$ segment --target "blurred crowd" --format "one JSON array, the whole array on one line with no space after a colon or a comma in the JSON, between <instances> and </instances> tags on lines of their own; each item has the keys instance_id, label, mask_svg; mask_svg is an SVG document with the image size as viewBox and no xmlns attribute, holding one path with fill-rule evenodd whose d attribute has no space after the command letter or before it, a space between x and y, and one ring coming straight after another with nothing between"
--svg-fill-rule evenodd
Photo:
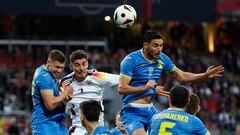
<instances>
[{"instance_id":1,"label":"blurred crowd","mask_svg":"<svg viewBox=\"0 0 240 135\"><path fill-rule=\"evenodd\" d=\"M165 44L163 52L172 58L176 66L186 71L196 72L204 72L209 65L223 65L226 70L224 77L187 84L190 90L199 95L201 102L201 110L197 117L203 120L210 131L213 135L231 135L235 133L240 122L240 93L240 47L236 44L218 44L216 51L212 54L207 53L203 37L203 29L200 24L196 25L191 25L181 23L170 28L166 36L169 37L168 42ZM32 107L31 94L31 83L33 74L36 67L45 63L48 51L47 46L42 46L32 47L32 52L27 52L25 46L14 46L10 52L7 46L4 47L0 46L0 109L0 135L4 134L8 135L21 135L30 134L29 125L30 121L29 116L21 114L15 114L15 112L31 112ZM141 36L134 35L129 31L120 30L113 33L106 31L101 34L105 27L101 28L97 28L94 37L99 35L108 37L109 50L94 48L88 50L91 68L95 68L101 71L105 71L113 73L119 73L119 64L126 54L133 50L140 49L142 45L141 42ZM38 23L42 24L42 35L47 36L57 35L57 33L51 33L62 26L57 26L48 32L44 24L44 19L39 19L39 17L31 17L27 18L21 17L17 18L14 16L1 16L14 21L17 25L11 24L13 28L7 29L3 22L0 23L0 34L4 36L10 36L17 37L21 34L28 38L35 38L39 37L39 28L35 28L31 29L37 33L27 33L26 30L30 30L30 26L38 26ZM159 84L163 85L168 89L172 86L179 83L174 78L165 75L159 80ZM168 106L165 97L156 97L156 103L159 104L160 110ZM152 27L162 30L160 25L144 24L140 33ZM19 24L25 22L33 25L25 24L27 28L20 29ZM51 49L57 48L68 54L63 47L56 47L52 46ZM68 64L63 74L69 73ZM67 51L76 49L74 46ZM65 36L69 33L65 33L59 36ZM21 19L26 21L16 22ZM78 22L77 18L74 19ZM72 34L75 35L79 33Z\"/></svg>"}]
</instances>

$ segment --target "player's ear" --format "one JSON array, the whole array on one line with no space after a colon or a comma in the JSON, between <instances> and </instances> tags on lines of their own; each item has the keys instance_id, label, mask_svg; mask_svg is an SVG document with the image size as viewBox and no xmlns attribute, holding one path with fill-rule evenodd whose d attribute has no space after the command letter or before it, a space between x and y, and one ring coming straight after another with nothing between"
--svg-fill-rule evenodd
<instances>
[{"instance_id":1,"label":"player's ear","mask_svg":"<svg viewBox=\"0 0 240 135\"><path fill-rule=\"evenodd\" d=\"M147 42L143 42L143 48L146 48L147 44Z\"/></svg>"},{"instance_id":2,"label":"player's ear","mask_svg":"<svg viewBox=\"0 0 240 135\"><path fill-rule=\"evenodd\" d=\"M50 59L47 59L47 64L51 63Z\"/></svg>"}]
</instances>

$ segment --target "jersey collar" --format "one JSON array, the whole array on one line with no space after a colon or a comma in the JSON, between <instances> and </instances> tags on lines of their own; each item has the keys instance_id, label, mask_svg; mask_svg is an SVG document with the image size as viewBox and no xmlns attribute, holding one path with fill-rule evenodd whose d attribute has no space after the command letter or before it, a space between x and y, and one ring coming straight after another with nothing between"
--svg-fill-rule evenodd
<instances>
[{"instance_id":1,"label":"jersey collar","mask_svg":"<svg viewBox=\"0 0 240 135\"><path fill-rule=\"evenodd\" d=\"M184 109L175 107L171 107L167 109L170 110L177 110L184 111Z\"/></svg>"},{"instance_id":2,"label":"jersey collar","mask_svg":"<svg viewBox=\"0 0 240 135\"><path fill-rule=\"evenodd\" d=\"M141 50L141 54L145 60L151 63L155 62L153 61L155 60L149 60L145 55L143 52L143 47Z\"/></svg>"}]
</instances>

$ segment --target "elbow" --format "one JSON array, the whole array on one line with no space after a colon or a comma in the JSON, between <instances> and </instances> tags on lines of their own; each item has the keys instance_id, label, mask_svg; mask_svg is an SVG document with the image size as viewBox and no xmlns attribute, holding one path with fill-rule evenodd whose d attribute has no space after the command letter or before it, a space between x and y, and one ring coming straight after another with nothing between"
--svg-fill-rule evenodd
<instances>
[{"instance_id":1,"label":"elbow","mask_svg":"<svg viewBox=\"0 0 240 135\"><path fill-rule=\"evenodd\" d=\"M45 108L49 111L51 111L56 108L52 105L50 104L45 104Z\"/></svg>"},{"instance_id":2,"label":"elbow","mask_svg":"<svg viewBox=\"0 0 240 135\"><path fill-rule=\"evenodd\" d=\"M118 89L119 94L124 94L124 87L120 85L119 84Z\"/></svg>"}]
</instances>

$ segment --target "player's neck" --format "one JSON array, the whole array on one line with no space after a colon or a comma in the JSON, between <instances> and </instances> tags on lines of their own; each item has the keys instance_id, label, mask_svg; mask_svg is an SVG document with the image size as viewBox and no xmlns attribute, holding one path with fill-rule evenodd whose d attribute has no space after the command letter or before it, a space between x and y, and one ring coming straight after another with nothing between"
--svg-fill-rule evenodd
<instances>
[{"instance_id":1,"label":"player's neck","mask_svg":"<svg viewBox=\"0 0 240 135\"><path fill-rule=\"evenodd\" d=\"M156 59L148 55L147 51L144 49L142 49L143 54L146 59L150 61L154 61Z\"/></svg>"},{"instance_id":2,"label":"player's neck","mask_svg":"<svg viewBox=\"0 0 240 135\"><path fill-rule=\"evenodd\" d=\"M84 77L78 77L75 75L74 74L74 79L78 81L79 82L83 81L84 79L85 81L86 76Z\"/></svg>"},{"instance_id":3,"label":"player's neck","mask_svg":"<svg viewBox=\"0 0 240 135\"><path fill-rule=\"evenodd\" d=\"M96 127L100 125L101 124L97 121L98 122L88 122L86 125L86 129L88 133L88 134L92 134L92 133L95 129Z\"/></svg>"}]
</instances>

